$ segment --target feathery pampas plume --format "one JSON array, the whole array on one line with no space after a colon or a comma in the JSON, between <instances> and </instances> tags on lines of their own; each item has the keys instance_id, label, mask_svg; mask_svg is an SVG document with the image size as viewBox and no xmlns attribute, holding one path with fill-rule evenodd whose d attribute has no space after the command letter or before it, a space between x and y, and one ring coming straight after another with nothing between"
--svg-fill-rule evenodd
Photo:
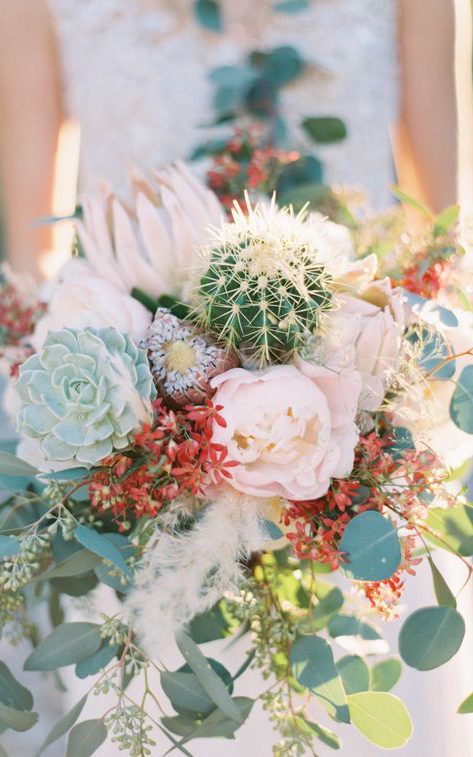
<instances>
[{"instance_id":1,"label":"feathery pampas plume","mask_svg":"<svg viewBox=\"0 0 473 757\"><path fill-rule=\"evenodd\" d=\"M138 635L144 650L152 657L162 653L163 647L180 627L186 624L196 615L212 607L225 593L238 591L242 578L241 561L249 557L250 553L262 549L269 539L262 526L261 519L267 512L267 503L247 496L233 490L227 490L219 495L218 501L210 503L190 531L183 532L159 533L143 559L143 564L136 576L134 586L127 600L126 609L129 622Z\"/></svg>"}]
</instances>

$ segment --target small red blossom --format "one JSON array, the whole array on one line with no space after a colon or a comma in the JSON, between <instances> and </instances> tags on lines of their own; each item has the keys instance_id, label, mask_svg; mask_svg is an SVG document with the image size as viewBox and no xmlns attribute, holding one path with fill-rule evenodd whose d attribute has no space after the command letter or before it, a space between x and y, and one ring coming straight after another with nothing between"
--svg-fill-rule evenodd
<instances>
[{"instance_id":1,"label":"small red blossom","mask_svg":"<svg viewBox=\"0 0 473 757\"><path fill-rule=\"evenodd\" d=\"M187 495L201 496L209 484L215 484L222 480L231 478L231 469L238 463L227 459L228 452L226 446L212 443L212 429L214 423L221 425L226 423L219 413L223 406L213 406L209 400L203 406L189 406L177 412L172 411L165 407L160 399L154 403L155 417L152 425L144 425L135 434L129 448L102 461L100 469L94 473L89 488L92 506L103 512L111 511L121 531L130 527L130 518L153 517L167 504L178 497Z\"/></svg>"}]
</instances>

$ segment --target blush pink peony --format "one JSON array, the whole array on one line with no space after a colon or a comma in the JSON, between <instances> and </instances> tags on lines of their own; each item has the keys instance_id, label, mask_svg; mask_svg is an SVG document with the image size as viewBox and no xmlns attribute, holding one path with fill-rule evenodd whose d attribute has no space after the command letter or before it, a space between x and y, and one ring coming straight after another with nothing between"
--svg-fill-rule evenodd
<instances>
[{"instance_id":1,"label":"blush pink peony","mask_svg":"<svg viewBox=\"0 0 473 757\"><path fill-rule=\"evenodd\" d=\"M232 472L232 485L238 490L257 497L270 497L279 496L296 500L304 500L318 498L327 492L332 477L345 477L351 472L358 435L355 418L361 383L359 374L352 370L337 373L322 367L301 362L298 368L292 365L273 366L262 372L256 373L239 368L230 370L213 379L212 386L217 390L213 400L214 404L223 406L221 413L227 424L225 428L216 424L213 431L213 442L227 446L229 458L241 463Z\"/></svg>"}]
</instances>

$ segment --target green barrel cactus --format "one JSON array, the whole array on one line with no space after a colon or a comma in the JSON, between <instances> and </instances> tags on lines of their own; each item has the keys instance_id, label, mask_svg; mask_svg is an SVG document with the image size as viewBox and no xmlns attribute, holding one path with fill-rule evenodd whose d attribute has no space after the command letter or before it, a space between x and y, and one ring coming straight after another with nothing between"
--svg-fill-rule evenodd
<instances>
[{"instance_id":1,"label":"green barrel cactus","mask_svg":"<svg viewBox=\"0 0 473 757\"><path fill-rule=\"evenodd\" d=\"M110 328L79 330L66 329L49 333L41 351L27 360L21 367L16 387L22 403L18 417L18 431L38 441L43 455L48 460L63 464L68 463L70 467L94 465L117 449L122 449L128 445L133 431L152 419L152 400L156 394L145 350L137 348L128 336Z\"/></svg>"},{"instance_id":2,"label":"green barrel cactus","mask_svg":"<svg viewBox=\"0 0 473 757\"><path fill-rule=\"evenodd\" d=\"M247 222L237 215L235 224L228 224L220 234L219 244L210 251L208 257L208 268L200 280L199 293L202 304L201 319L205 328L215 333L217 337L261 367L271 363L285 362L320 328L322 314L332 305L331 278L317 248L311 241L309 224L305 224L301 215L295 217L288 209L278 210L272 206L268 209L255 208Z\"/></svg>"}]
</instances>

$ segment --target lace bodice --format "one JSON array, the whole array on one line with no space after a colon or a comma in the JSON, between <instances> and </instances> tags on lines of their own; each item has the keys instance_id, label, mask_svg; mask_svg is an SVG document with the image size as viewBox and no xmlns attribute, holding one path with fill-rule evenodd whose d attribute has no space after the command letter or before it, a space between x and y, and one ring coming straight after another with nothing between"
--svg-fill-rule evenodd
<instances>
[{"instance_id":1,"label":"lace bodice","mask_svg":"<svg viewBox=\"0 0 473 757\"><path fill-rule=\"evenodd\" d=\"M70 113L79 119L82 129L82 189L93 190L104 178L123 191L128 164L134 164L143 171L189 155L193 147L207 136L201 127L212 120L212 86L208 79L208 70L222 64L238 65L248 50L292 43L311 65L300 79L283 90L283 106L292 127L307 115L336 115L346 120L349 136L344 142L316 149L324 162L328 181L362 185L369 191L371 202L380 207L388 203L388 186L392 178L390 130L397 111L396 0L312 0L306 10L292 15L269 11L270 0L226 0L224 4L225 30L222 34L204 30L194 19L189 0L49 0L56 23L63 62L66 99ZM302 140L299 129L293 138Z\"/></svg>"}]
</instances>

